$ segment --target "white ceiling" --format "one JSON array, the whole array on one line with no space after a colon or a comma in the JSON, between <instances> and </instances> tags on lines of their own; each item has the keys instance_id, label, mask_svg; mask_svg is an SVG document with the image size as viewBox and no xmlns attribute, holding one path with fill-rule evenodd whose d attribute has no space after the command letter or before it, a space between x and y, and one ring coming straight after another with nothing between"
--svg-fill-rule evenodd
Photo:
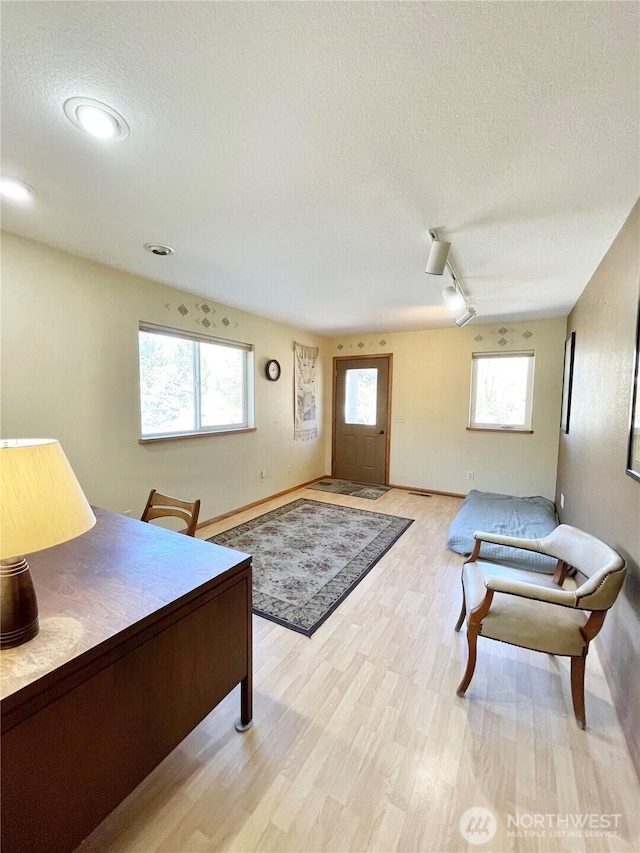
<instances>
[{"instance_id":1,"label":"white ceiling","mask_svg":"<svg viewBox=\"0 0 640 853\"><path fill-rule=\"evenodd\" d=\"M482 321L563 315L571 309L639 195L639 4L624 2L351 2L2 2L2 169L38 188L36 203L27 208L3 202L4 228L116 267L307 329L325 333L431 328L453 323L440 298L446 279L424 275L431 226L453 243L451 258ZM98 99L121 111L131 126L125 142L100 142L79 131L64 117L63 101L79 94ZM162 260L142 251L143 242L169 243L177 255Z\"/></svg>"}]
</instances>

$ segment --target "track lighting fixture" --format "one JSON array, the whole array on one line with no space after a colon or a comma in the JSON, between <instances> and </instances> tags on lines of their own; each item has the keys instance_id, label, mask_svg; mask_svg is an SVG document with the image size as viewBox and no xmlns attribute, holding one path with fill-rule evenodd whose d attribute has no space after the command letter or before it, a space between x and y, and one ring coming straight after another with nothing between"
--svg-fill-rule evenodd
<instances>
[{"instance_id":1,"label":"track lighting fixture","mask_svg":"<svg viewBox=\"0 0 640 853\"><path fill-rule=\"evenodd\" d=\"M432 241L425 273L437 275L442 275L446 266L451 276L452 284L445 287L442 292L443 299L446 307L454 314L461 312L455 321L460 328L476 316L476 310L470 305L467 297L448 257L451 243L439 240L436 231L432 229L428 231Z\"/></svg>"},{"instance_id":2,"label":"track lighting fixture","mask_svg":"<svg viewBox=\"0 0 640 853\"><path fill-rule=\"evenodd\" d=\"M465 325L472 319L476 316L476 311L471 305L467 305L465 310L463 314L456 318L455 322L458 327L461 327Z\"/></svg>"},{"instance_id":3,"label":"track lighting fixture","mask_svg":"<svg viewBox=\"0 0 640 853\"><path fill-rule=\"evenodd\" d=\"M442 292L443 299L446 306L451 312L459 312L465 307L466 303L465 297L454 284L444 288Z\"/></svg>"},{"instance_id":4,"label":"track lighting fixture","mask_svg":"<svg viewBox=\"0 0 640 853\"><path fill-rule=\"evenodd\" d=\"M451 244L437 239L434 232L429 232L432 238L432 242L425 271L427 274L438 275L442 275L446 265Z\"/></svg>"}]
</instances>

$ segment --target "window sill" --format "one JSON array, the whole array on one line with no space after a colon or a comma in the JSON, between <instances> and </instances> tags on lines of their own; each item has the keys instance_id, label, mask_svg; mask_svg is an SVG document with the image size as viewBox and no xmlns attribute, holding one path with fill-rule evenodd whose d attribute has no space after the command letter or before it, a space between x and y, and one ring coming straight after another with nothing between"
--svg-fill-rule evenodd
<instances>
[{"instance_id":1,"label":"window sill","mask_svg":"<svg viewBox=\"0 0 640 853\"><path fill-rule=\"evenodd\" d=\"M515 429L517 428L510 429L474 427L467 427L466 430L471 431L488 432L506 434L533 434L534 431L530 429Z\"/></svg>"},{"instance_id":2,"label":"window sill","mask_svg":"<svg viewBox=\"0 0 640 853\"><path fill-rule=\"evenodd\" d=\"M255 432L257 427L244 428L210 431L205 431L181 434L169 435L164 435L153 437L139 438L138 443L143 445L145 444L178 440L217 436L232 435Z\"/></svg>"}]
</instances>

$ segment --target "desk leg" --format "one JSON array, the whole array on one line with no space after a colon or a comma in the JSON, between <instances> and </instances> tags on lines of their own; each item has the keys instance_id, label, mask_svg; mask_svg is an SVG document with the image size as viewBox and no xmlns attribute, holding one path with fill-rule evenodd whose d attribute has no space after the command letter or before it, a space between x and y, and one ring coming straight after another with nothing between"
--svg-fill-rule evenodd
<instances>
[{"instance_id":1,"label":"desk leg","mask_svg":"<svg viewBox=\"0 0 640 853\"><path fill-rule=\"evenodd\" d=\"M252 720L253 712L252 678L253 674L252 665L252 575L250 570L247 582L247 632L248 636L247 645L247 675L241 682L241 715L235 724L235 729L239 732L244 732L251 728L253 724Z\"/></svg>"},{"instance_id":2,"label":"desk leg","mask_svg":"<svg viewBox=\"0 0 640 853\"><path fill-rule=\"evenodd\" d=\"M241 715L235 724L235 729L239 732L244 732L251 728L253 724L252 717L253 713L252 706L252 680L250 675L241 681Z\"/></svg>"}]
</instances>

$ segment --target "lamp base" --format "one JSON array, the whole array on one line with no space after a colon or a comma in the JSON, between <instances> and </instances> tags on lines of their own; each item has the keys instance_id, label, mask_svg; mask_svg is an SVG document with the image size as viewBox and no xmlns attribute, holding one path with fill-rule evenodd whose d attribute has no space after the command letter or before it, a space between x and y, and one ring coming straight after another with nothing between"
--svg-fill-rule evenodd
<instances>
[{"instance_id":1,"label":"lamp base","mask_svg":"<svg viewBox=\"0 0 640 853\"><path fill-rule=\"evenodd\" d=\"M37 599L28 562L23 556L0 561L0 649L6 649L21 645L36 636L39 630Z\"/></svg>"}]
</instances>

